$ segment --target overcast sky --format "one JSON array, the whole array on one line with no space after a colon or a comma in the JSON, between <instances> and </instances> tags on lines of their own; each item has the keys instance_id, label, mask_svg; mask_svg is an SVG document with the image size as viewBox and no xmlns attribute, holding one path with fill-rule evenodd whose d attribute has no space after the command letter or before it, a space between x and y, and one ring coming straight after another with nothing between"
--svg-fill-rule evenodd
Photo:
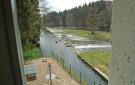
<instances>
[{"instance_id":1,"label":"overcast sky","mask_svg":"<svg viewBox=\"0 0 135 85\"><path fill-rule=\"evenodd\" d=\"M92 2L97 1L99 0L47 0L48 4L48 5L51 9L49 10L53 11L51 10L56 11L62 11L66 9L70 9L77 6L82 5L82 4Z\"/></svg>"}]
</instances>

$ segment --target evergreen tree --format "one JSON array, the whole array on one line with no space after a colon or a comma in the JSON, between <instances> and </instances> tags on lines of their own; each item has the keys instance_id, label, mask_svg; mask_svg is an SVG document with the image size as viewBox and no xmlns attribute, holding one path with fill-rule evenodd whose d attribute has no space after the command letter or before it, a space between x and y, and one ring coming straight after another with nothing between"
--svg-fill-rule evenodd
<instances>
[{"instance_id":1,"label":"evergreen tree","mask_svg":"<svg viewBox=\"0 0 135 85\"><path fill-rule=\"evenodd\" d=\"M17 0L18 16L19 25L20 29L21 39L22 43L23 51L26 51L31 49L36 46L37 46L37 43L39 39L39 35L41 26L41 19L39 7L39 1L37 0Z\"/></svg>"},{"instance_id":2,"label":"evergreen tree","mask_svg":"<svg viewBox=\"0 0 135 85\"><path fill-rule=\"evenodd\" d=\"M110 29L111 18L112 8L112 1L108 1L100 0L100 1L89 3L87 6L86 2L83 6L80 6L67 10L64 11L57 14L59 15L55 16L57 15L53 15L56 17L60 17L58 18L54 18L57 20L50 20L49 22L45 22L48 24L45 26L50 26L51 28L51 26L55 27L55 26L72 27L80 27L91 28L89 29L93 32L91 33L94 34L94 30L96 30L109 31ZM50 14L54 14L51 12L44 16L46 16L46 21L49 18L51 18ZM56 25L52 24L54 25L51 24L55 22L54 21L60 22L61 23L60 25L54 24Z\"/></svg>"}]
</instances>

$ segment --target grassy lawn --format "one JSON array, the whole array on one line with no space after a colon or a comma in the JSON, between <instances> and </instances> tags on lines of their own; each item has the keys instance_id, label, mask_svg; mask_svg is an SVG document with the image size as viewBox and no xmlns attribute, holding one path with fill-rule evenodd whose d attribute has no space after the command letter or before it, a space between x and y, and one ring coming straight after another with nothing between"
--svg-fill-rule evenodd
<instances>
[{"instance_id":1,"label":"grassy lawn","mask_svg":"<svg viewBox=\"0 0 135 85\"><path fill-rule=\"evenodd\" d=\"M24 53L23 55L25 60L30 60L40 58L42 57L42 54L39 48L35 48L31 50Z\"/></svg>"},{"instance_id":2,"label":"grassy lawn","mask_svg":"<svg viewBox=\"0 0 135 85\"><path fill-rule=\"evenodd\" d=\"M86 52L83 52L79 54L81 58L83 58L86 62L99 69L104 73L108 75L109 71L108 69L108 65L111 54L109 51L90 51Z\"/></svg>"},{"instance_id":3,"label":"grassy lawn","mask_svg":"<svg viewBox=\"0 0 135 85\"><path fill-rule=\"evenodd\" d=\"M92 39L103 40L107 41L111 41L111 33L110 32L96 31L95 32L94 36L93 34L92 36L91 31L87 30L79 29L74 29L76 28L72 29L64 29L64 34L73 34L78 35L78 36L87 38Z\"/></svg>"}]
</instances>

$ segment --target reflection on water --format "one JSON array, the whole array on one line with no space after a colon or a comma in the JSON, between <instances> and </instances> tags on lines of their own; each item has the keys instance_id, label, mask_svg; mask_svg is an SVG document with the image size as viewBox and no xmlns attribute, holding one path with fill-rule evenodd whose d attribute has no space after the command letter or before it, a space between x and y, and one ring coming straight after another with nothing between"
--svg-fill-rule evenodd
<instances>
[{"instance_id":1,"label":"reflection on water","mask_svg":"<svg viewBox=\"0 0 135 85\"><path fill-rule=\"evenodd\" d=\"M83 79L87 81L89 85L94 85L94 82L96 82L96 84L95 85L107 85L107 83L100 78L97 74L96 75L94 71L87 66L79 59L78 59L77 55L72 47L66 47L63 43L63 42L58 40L58 38L57 38L52 34L48 32L41 31L40 42L41 49L44 55L44 56L48 56L48 57L52 55L52 52L54 56L58 56L58 58L63 59L64 59L65 66L70 67L70 65L72 65L71 67L74 72L79 76L81 71L82 76L82 80Z\"/></svg>"}]
</instances>

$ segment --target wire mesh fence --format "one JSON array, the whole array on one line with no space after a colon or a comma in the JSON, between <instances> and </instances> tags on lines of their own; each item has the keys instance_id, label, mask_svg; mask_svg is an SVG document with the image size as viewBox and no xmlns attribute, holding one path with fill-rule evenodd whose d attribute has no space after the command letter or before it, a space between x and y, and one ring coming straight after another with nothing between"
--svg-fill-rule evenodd
<instances>
[{"instance_id":1,"label":"wire mesh fence","mask_svg":"<svg viewBox=\"0 0 135 85\"><path fill-rule=\"evenodd\" d=\"M98 75L94 74L96 73L94 72L79 59L78 59L77 55L72 47L66 47L62 41L58 41L60 40L57 38L52 34L44 34L43 40L42 38L41 40L41 47L42 51L45 56L49 56L53 58L55 60L61 65L63 69L69 73L71 77L80 83L80 85L107 85L107 83L101 79Z\"/></svg>"},{"instance_id":2,"label":"wire mesh fence","mask_svg":"<svg viewBox=\"0 0 135 85\"><path fill-rule=\"evenodd\" d=\"M98 82L94 81L93 80L91 84L90 84L86 81L88 80L86 76L85 75L85 78L83 74L85 73L79 72L79 74L76 73L72 67L72 64L66 65L65 66L65 62L64 59L57 58L59 57L57 56L53 56L55 55L52 56L53 60L55 60L62 66L63 70L64 70L70 75L72 79L74 79L78 82L79 82L80 85L105 85L103 84L102 84L101 80ZM87 73L84 74L87 75ZM83 77L82 78L82 76L83 76Z\"/></svg>"}]
</instances>

